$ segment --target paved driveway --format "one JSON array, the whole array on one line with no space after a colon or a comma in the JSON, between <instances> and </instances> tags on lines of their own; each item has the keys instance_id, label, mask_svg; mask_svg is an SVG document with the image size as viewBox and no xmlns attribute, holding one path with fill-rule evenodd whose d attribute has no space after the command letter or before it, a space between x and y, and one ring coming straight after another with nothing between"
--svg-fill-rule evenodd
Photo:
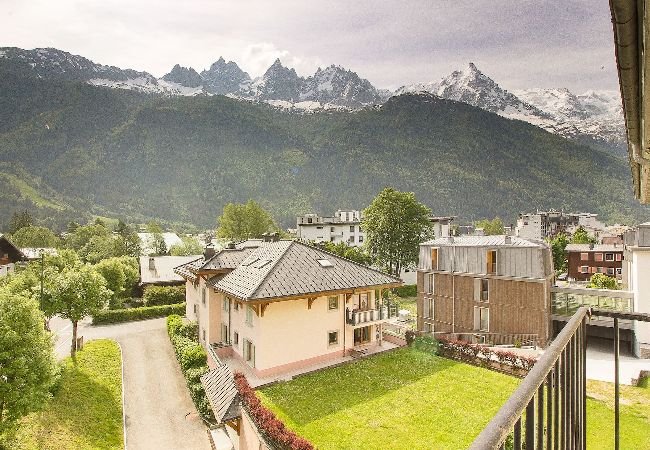
<instances>
[{"instance_id":1,"label":"paved driveway","mask_svg":"<svg viewBox=\"0 0 650 450\"><path fill-rule=\"evenodd\" d=\"M93 327L86 322L80 325L78 335L83 335L85 341L102 338L115 339L122 346L124 377L126 425L126 442L128 450L152 449L161 450L210 450L207 429L196 412L166 332L165 319L150 320L113 325ZM61 357L69 354L70 332L69 323L60 319L53 319L52 329L57 332L57 355Z\"/></svg>"}]
</instances>

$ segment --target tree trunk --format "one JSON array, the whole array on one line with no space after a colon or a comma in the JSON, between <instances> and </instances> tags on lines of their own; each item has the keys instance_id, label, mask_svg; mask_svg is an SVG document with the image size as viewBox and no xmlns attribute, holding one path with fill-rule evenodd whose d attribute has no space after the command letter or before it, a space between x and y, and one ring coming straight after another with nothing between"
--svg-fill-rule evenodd
<instances>
[{"instance_id":1,"label":"tree trunk","mask_svg":"<svg viewBox=\"0 0 650 450\"><path fill-rule=\"evenodd\" d=\"M76 353L77 330L77 321L72 321L72 337L71 352L71 356L74 357Z\"/></svg>"}]
</instances>

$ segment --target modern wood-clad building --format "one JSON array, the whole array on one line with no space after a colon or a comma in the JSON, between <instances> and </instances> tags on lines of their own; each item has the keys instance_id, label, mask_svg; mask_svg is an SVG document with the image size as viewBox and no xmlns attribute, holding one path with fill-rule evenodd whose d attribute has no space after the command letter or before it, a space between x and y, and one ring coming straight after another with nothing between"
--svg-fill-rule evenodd
<instances>
[{"instance_id":1,"label":"modern wood-clad building","mask_svg":"<svg viewBox=\"0 0 650 450\"><path fill-rule=\"evenodd\" d=\"M545 346L551 336L550 289L554 274L550 247L543 243L509 236L464 236L460 237L445 237L421 244L418 269L418 304L417 321L418 331L470 335L477 341L481 342L517 340L516 336L526 335L533 336L539 345Z\"/></svg>"}]
</instances>

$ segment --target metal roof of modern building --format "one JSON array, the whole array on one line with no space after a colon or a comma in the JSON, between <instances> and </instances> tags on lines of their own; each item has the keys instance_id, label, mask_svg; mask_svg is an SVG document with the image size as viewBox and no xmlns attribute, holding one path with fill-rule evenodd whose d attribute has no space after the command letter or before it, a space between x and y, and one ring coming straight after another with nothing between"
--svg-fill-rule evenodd
<instances>
[{"instance_id":1,"label":"metal roof of modern building","mask_svg":"<svg viewBox=\"0 0 650 450\"><path fill-rule=\"evenodd\" d=\"M236 269L219 279L214 285L215 289L244 300L258 300L345 290L352 290L356 288L403 284L400 279L303 243L291 240L284 240L275 242L264 243L247 257Z\"/></svg>"},{"instance_id":2,"label":"metal roof of modern building","mask_svg":"<svg viewBox=\"0 0 650 450\"><path fill-rule=\"evenodd\" d=\"M442 237L426 242L420 245L435 246L482 247L495 247L499 246L508 247L544 247L547 245L542 242L522 238L514 236L496 235L489 235L487 236L469 236L447 237Z\"/></svg>"}]
</instances>

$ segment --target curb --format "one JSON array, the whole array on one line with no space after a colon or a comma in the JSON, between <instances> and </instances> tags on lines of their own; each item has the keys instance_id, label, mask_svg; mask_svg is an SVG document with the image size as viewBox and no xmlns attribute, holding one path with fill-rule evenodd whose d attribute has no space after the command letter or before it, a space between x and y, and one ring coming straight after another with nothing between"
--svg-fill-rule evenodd
<instances>
[{"instance_id":1,"label":"curb","mask_svg":"<svg viewBox=\"0 0 650 450\"><path fill-rule=\"evenodd\" d=\"M123 445L124 450L127 450L126 429L126 415L125 408L126 410L125 397L124 370L124 360L122 348L121 344L117 340L113 340L118 346L120 350L121 362L122 399L123 433L123 441L124 447Z\"/></svg>"}]
</instances>

